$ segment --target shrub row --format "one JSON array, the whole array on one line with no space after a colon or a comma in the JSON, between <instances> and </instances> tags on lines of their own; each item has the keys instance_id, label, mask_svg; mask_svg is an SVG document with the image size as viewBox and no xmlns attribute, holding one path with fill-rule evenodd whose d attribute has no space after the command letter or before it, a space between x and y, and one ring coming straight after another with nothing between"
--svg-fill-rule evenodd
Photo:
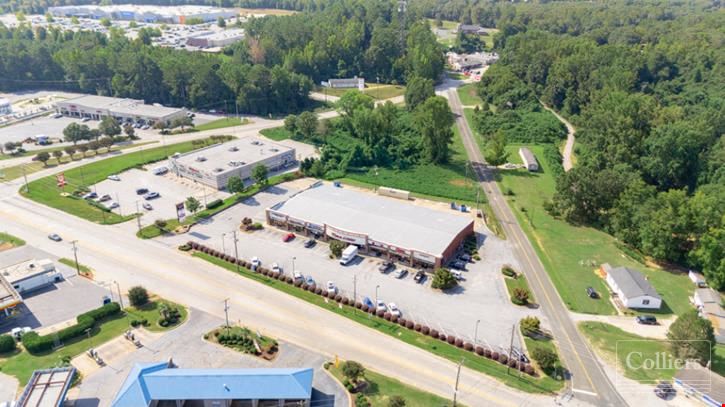
<instances>
[{"instance_id":1,"label":"shrub row","mask_svg":"<svg viewBox=\"0 0 725 407\"><path fill-rule=\"evenodd\" d=\"M5 353L10 352L16 349L16 344L15 340L12 336L7 334L2 334L4 335L0 335L0 353Z\"/></svg>"},{"instance_id":2,"label":"shrub row","mask_svg":"<svg viewBox=\"0 0 725 407\"><path fill-rule=\"evenodd\" d=\"M120 307L118 303L112 302L91 311L78 315L76 324L63 329L53 334L41 336L34 332L25 333L22 337L22 343L28 352L33 353L38 353L51 350L54 344L56 336L60 342L68 341L75 338L85 335L86 330L91 329L99 321L120 312Z\"/></svg>"},{"instance_id":3,"label":"shrub row","mask_svg":"<svg viewBox=\"0 0 725 407\"><path fill-rule=\"evenodd\" d=\"M218 207L222 205L223 204L223 200L219 199L217 199L210 202L206 205L206 209L213 209Z\"/></svg>"},{"instance_id":4,"label":"shrub row","mask_svg":"<svg viewBox=\"0 0 725 407\"><path fill-rule=\"evenodd\" d=\"M429 327L404 318L399 318L391 313L377 310L361 303L357 302L339 294L333 296L315 285L308 286L300 281L295 281L290 277L261 267L256 271L266 276L282 281L300 288L333 300L344 305L349 305L376 316L422 334L448 343L462 349L501 363L505 365L510 363L510 366L528 374L534 376L536 372L531 365L512 360L508 361L508 356L472 344L452 335L447 335ZM248 269L248 263L234 258L195 242L191 241L187 243L192 249L224 260L233 264L237 263Z\"/></svg>"}]
</instances>

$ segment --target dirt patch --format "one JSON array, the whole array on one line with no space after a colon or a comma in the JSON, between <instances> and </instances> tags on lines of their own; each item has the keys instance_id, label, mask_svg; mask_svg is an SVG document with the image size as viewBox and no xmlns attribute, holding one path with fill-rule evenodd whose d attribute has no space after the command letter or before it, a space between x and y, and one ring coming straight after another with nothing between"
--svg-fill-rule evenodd
<instances>
[{"instance_id":1,"label":"dirt patch","mask_svg":"<svg viewBox=\"0 0 725 407\"><path fill-rule=\"evenodd\" d=\"M8 250L14 247L14 245L8 242L1 242L0 245L0 252L5 251L3 250Z\"/></svg>"},{"instance_id":2,"label":"dirt patch","mask_svg":"<svg viewBox=\"0 0 725 407\"><path fill-rule=\"evenodd\" d=\"M456 186L462 187L466 186L467 181L465 180L467 179L462 179L458 178L460 179L453 179L449 181L449 184Z\"/></svg>"}]
</instances>

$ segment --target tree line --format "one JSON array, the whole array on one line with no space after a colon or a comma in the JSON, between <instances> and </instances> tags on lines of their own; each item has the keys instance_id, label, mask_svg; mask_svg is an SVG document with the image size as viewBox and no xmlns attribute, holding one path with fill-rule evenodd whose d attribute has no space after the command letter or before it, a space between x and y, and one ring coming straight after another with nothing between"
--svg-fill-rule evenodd
<instances>
[{"instance_id":1,"label":"tree line","mask_svg":"<svg viewBox=\"0 0 725 407\"><path fill-rule=\"evenodd\" d=\"M719 30L725 23L725 16L703 1L689 5L653 2L642 5L625 3L589 4L556 3L507 6L496 22L501 31L494 39L502 58L484 77L479 88L481 96L498 110L536 105L537 98L560 111L577 126L577 167L558 177L555 196L546 206L550 212L571 222L598 227L653 258L703 270L712 286L725 289L725 127L725 74L721 68L725 62Z\"/></svg>"}]
</instances>

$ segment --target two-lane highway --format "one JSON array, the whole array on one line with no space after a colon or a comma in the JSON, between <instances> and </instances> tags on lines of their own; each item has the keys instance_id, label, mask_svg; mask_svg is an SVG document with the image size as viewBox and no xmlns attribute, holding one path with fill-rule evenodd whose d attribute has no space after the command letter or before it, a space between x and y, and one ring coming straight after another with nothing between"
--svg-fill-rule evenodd
<instances>
[{"instance_id":1,"label":"two-lane highway","mask_svg":"<svg viewBox=\"0 0 725 407\"><path fill-rule=\"evenodd\" d=\"M447 96L470 161L495 215L501 224L507 238L512 241L512 245L535 296L540 300L544 315L548 318L553 335L558 341L561 355L570 373L572 390L576 398L583 399L602 406L623 406L628 405L611 383L586 342L577 329L534 249L519 224L495 181L494 174L486 165L479 147L465 118L462 106L456 89L448 89Z\"/></svg>"}]
</instances>

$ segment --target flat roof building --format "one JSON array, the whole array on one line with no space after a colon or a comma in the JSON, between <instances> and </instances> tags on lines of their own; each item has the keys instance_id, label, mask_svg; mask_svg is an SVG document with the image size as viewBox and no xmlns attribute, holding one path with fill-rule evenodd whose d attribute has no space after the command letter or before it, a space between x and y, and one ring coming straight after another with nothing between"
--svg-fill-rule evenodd
<instances>
[{"instance_id":1,"label":"flat roof building","mask_svg":"<svg viewBox=\"0 0 725 407\"><path fill-rule=\"evenodd\" d=\"M199 19L205 22L214 22L220 17L228 19L239 15L234 10L214 7L193 5L164 6L124 4L103 6L95 5L73 5L47 8L50 14L57 17L82 17L96 19L107 18L115 20L132 20L151 23L160 23L183 24L190 19Z\"/></svg>"},{"instance_id":2,"label":"flat roof building","mask_svg":"<svg viewBox=\"0 0 725 407\"><path fill-rule=\"evenodd\" d=\"M312 391L313 368L285 369L187 369L171 367L169 362L156 363L135 364L112 403L111 407L188 406L247 406L272 407L292 405L303 407L310 406Z\"/></svg>"},{"instance_id":3,"label":"flat roof building","mask_svg":"<svg viewBox=\"0 0 725 407\"><path fill-rule=\"evenodd\" d=\"M237 140L214 145L184 154L176 154L170 158L170 170L177 175L199 182L217 189L225 189L230 177L235 176L247 181L251 178L253 168L259 165L265 165L269 172L283 170L296 165L295 149L255 136L248 136Z\"/></svg>"},{"instance_id":4,"label":"flat roof building","mask_svg":"<svg viewBox=\"0 0 725 407\"><path fill-rule=\"evenodd\" d=\"M207 47L224 47L231 44L240 41L244 38L244 29L230 29L222 31L206 33L188 38L187 41L187 45L191 46L204 48Z\"/></svg>"},{"instance_id":5,"label":"flat roof building","mask_svg":"<svg viewBox=\"0 0 725 407\"><path fill-rule=\"evenodd\" d=\"M322 85L326 87L333 88L347 88L351 89L355 88L361 90L363 90L365 86L365 82L364 78L359 78L356 77L352 78L330 79L326 82L323 82Z\"/></svg>"},{"instance_id":6,"label":"flat roof building","mask_svg":"<svg viewBox=\"0 0 725 407\"><path fill-rule=\"evenodd\" d=\"M11 114L12 112L12 105L9 99L0 98L0 115L4 115Z\"/></svg>"},{"instance_id":7,"label":"flat roof building","mask_svg":"<svg viewBox=\"0 0 725 407\"><path fill-rule=\"evenodd\" d=\"M9 266L1 270L0 273L13 287L17 292L21 294L42 288L51 285L55 282L62 280L62 275L55 267L54 263L47 259L42 260L29 260Z\"/></svg>"},{"instance_id":8,"label":"flat roof building","mask_svg":"<svg viewBox=\"0 0 725 407\"><path fill-rule=\"evenodd\" d=\"M15 405L17 407L59 407L64 405L66 394L75 374L75 368L71 367L37 370L33 374L20 397Z\"/></svg>"},{"instance_id":9,"label":"flat roof building","mask_svg":"<svg viewBox=\"0 0 725 407\"><path fill-rule=\"evenodd\" d=\"M356 245L366 252L373 252L407 264L418 264L429 267L440 267L453 256L466 238L474 233L472 219L468 216L440 211L396 199L334 186L327 184L320 183L293 196L288 200L267 209L266 213L268 223L316 236L333 239Z\"/></svg>"},{"instance_id":10,"label":"flat roof building","mask_svg":"<svg viewBox=\"0 0 725 407\"><path fill-rule=\"evenodd\" d=\"M98 121L107 116L112 116L122 123L141 122L148 124L159 122L167 124L176 119L183 118L186 114L185 109L165 107L157 104L145 104L143 100L128 99L91 95L85 95L79 97L57 102L56 107L57 112L66 116L83 118L87 117Z\"/></svg>"},{"instance_id":11,"label":"flat roof building","mask_svg":"<svg viewBox=\"0 0 725 407\"><path fill-rule=\"evenodd\" d=\"M519 150L519 154L526 169L530 171L534 172L539 170L539 165L535 156L531 150L525 147L521 147Z\"/></svg>"},{"instance_id":12,"label":"flat roof building","mask_svg":"<svg viewBox=\"0 0 725 407\"><path fill-rule=\"evenodd\" d=\"M11 311L17 306L23 302L22 297L9 281L4 277L0 274L0 311L4 311L2 315L7 316L11 315Z\"/></svg>"}]
</instances>

